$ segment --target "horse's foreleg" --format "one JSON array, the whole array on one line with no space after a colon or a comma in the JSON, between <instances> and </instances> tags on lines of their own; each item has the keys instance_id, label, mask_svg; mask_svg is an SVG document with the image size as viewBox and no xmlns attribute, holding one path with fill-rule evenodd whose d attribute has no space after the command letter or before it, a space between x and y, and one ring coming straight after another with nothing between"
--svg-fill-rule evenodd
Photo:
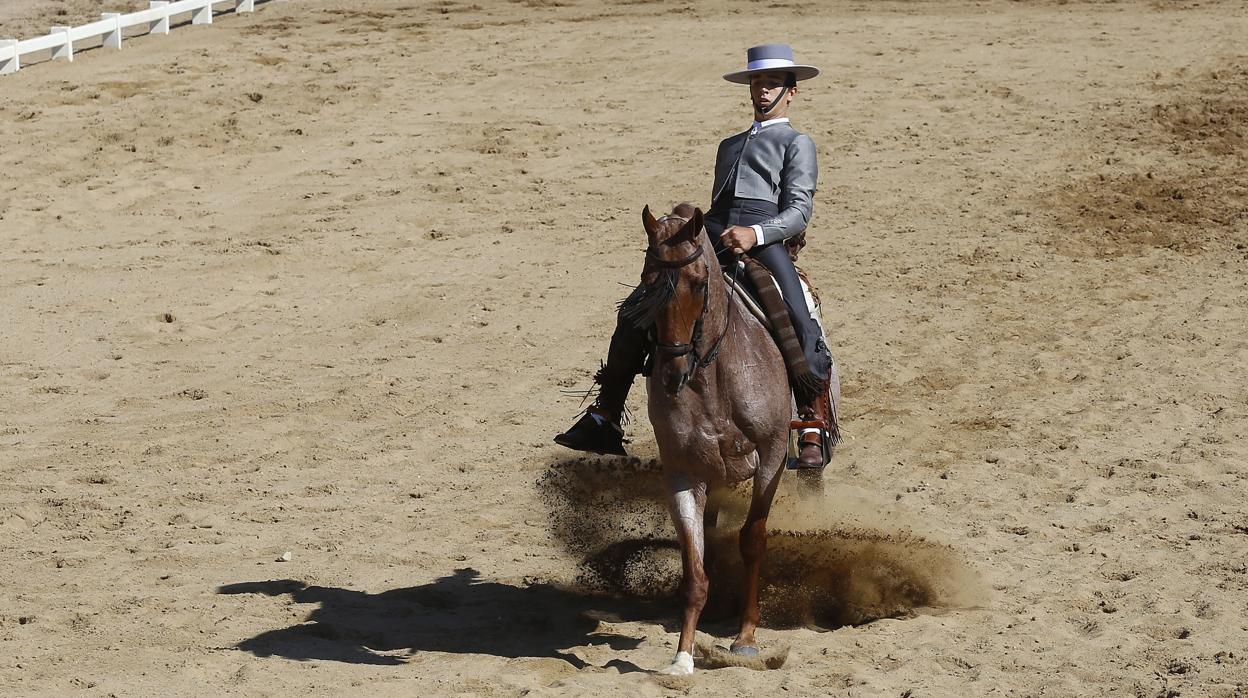
<instances>
[{"instance_id":1,"label":"horse's foreleg","mask_svg":"<svg viewBox=\"0 0 1248 698\"><path fill-rule=\"evenodd\" d=\"M698 619L706 601L708 589L708 580L703 566L705 547L703 520L706 503L706 484L694 483L683 477L669 477L667 484L667 499L681 548L683 573L681 588L681 594L684 605L678 651L671 665L660 672L665 674L686 675L693 673L693 647Z\"/></svg>"},{"instance_id":2,"label":"horse's foreleg","mask_svg":"<svg viewBox=\"0 0 1248 698\"><path fill-rule=\"evenodd\" d=\"M759 593L761 565L766 549L766 525L771 506L783 471L782 467L765 476L760 472L756 479L750 508L740 534L739 544L744 566L743 606L740 630L731 647L732 651L739 654L756 654L755 633L759 620Z\"/></svg>"}]
</instances>

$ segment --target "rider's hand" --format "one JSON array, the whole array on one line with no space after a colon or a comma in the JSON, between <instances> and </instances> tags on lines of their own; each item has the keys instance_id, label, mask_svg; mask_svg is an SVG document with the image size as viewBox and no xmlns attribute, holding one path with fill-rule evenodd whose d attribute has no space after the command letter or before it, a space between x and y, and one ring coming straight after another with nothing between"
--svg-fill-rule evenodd
<instances>
[{"instance_id":1,"label":"rider's hand","mask_svg":"<svg viewBox=\"0 0 1248 698\"><path fill-rule=\"evenodd\" d=\"M721 235L721 242L725 248L729 249L736 255L741 255L753 247L757 241L757 237L753 228L733 225L727 228Z\"/></svg>"}]
</instances>

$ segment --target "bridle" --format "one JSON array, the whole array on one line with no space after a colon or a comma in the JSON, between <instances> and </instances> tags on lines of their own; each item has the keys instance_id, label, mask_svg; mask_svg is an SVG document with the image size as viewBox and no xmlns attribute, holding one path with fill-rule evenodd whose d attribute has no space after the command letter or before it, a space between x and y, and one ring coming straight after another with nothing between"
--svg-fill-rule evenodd
<instances>
[{"instance_id":1,"label":"bridle","mask_svg":"<svg viewBox=\"0 0 1248 698\"><path fill-rule=\"evenodd\" d=\"M733 313L732 295L737 285L739 266L734 261L733 283L727 290L728 308L723 330L704 354L698 348L702 338L703 323L709 307L710 265L703 259L708 281L703 288L703 301L701 310L694 324L690 343L670 343L658 341L657 333L654 344L655 354L661 357L676 358L687 355L692 355L685 372L682 376L674 394L679 392L696 374L699 369L707 367L716 359L722 343L729 329ZM703 253L703 246L699 239L694 251L688 256L675 260L666 260L659 257L657 249L653 246L647 248L646 255L649 263L664 269L676 270L689 265L701 258ZM688 219L673 215L669 215L658 219L659 224L673 218L687 223Z\"/></svg>"}]
</instances>

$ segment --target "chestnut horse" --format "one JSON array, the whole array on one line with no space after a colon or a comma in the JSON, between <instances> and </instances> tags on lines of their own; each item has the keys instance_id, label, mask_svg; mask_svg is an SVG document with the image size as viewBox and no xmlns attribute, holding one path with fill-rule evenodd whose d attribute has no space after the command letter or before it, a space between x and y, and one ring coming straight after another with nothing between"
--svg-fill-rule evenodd
<instances>
[{"instance_id":1,"label":"chestnut horse","mask_svg":"<svg viewBox=\"0 0 1248 698\"><path fill-rule=\"evenodd\" d=\"M653 368L648 379L648 411L661 457L667 500L682 552L681 594L684 606L678 649L674 662L661 673L684 675L693 673L692 653L697 623L708 594L708 579L704 568L706 509L709 490L752 478L753 497L739 539L745 574L741 625L731 651L741 654L756 654L755 632L759 619L758 595L760 569L766 546L766 522L786 461L788 435L793 406L785 364L769 332L731 295L703 223L702 211L683 203L657 221L646 206L642 216L649 243L641 279L644 292L624 309L625 317L652 322L656 333Z\"/></svg>"}]
</instances>

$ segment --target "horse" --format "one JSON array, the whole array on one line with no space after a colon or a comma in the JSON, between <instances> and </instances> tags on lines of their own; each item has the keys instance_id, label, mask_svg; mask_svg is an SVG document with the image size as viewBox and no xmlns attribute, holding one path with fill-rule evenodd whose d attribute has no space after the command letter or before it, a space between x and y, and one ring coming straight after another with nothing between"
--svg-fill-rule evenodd
<instances>
[{"instance_id":1,"label":"horse","mask_svg":"<svg viewBox=\"0 0 1248 698\"><path fill-rule=\"evenodd\" d=\"M681 550L683 615L677 652L671 664L659 673L689 676L694 670L692 653L697 623L708 596L709 581L705 570L706 530L715 526L715 511L707 508L707 496L714 488L753 479L752 499L738 540L745 574L741 624L730 650L743 655L758 654L754 635L759 621L759 577L766 546L767 518L785 467L793 405L785 363L769 332L732 295L703 224L702 210L683 203L658 220L646 206L641 215L649 243L641 278L643 291L628 312L652 321L656 338L653 348L653 365L648 378L648 410L661 458L666 499Z\"/></svg>"}]
</instances>

